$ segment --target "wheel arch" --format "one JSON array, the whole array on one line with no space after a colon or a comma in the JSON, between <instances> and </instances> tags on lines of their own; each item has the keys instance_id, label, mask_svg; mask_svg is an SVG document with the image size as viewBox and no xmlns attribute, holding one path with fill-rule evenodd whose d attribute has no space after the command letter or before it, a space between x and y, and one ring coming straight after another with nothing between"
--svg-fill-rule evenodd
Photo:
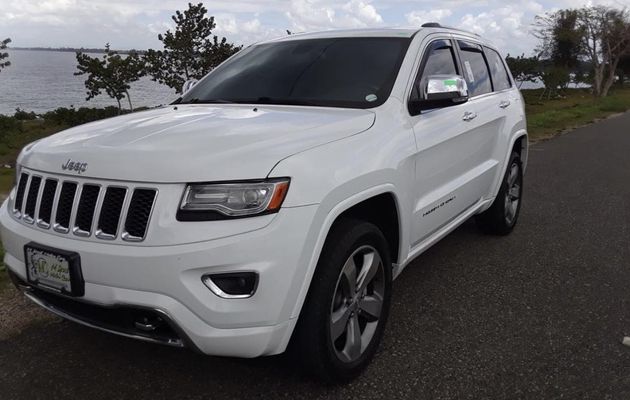
<instances>
[{"instance_id":1,"label":"wheel arch","mask_svg":"<svg viewBox=\"0 0 630 400\"><path fill-rule=\"evenodd\" d=\"M396 226L395 224L396 235L395 240L392 236L387 240L390 246L394 243L397 248L391 253L392 261L397 260L403 256L402 251L403 234L404 227L400 218L402 206L400 200L396 194L396 189L393 184L387 183L367 189L354 195L349 197L338 203L327 212L320 227L315 244L312 250L306 276L304 278L297 300L291 313L291 318L296 318L299 314L311 284L317 265L320 256L326 241L334 224L346 216L352 216L363 215L367 212L374 209L375 204L388 204L395 208L396 218ZM393 210L394 209L390 209L390 214Z\"/></svg>"}]
</instances>

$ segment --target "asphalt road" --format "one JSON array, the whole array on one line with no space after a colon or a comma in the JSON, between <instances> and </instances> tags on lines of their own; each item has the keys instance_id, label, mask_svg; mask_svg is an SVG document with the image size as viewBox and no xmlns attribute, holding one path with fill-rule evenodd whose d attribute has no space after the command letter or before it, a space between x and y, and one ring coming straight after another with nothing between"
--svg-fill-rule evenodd
<instances>
[{"instance_id":1,"label":"asphalt road","mask_svg":"<svg viewBox=\"0 0 630 400\"><path fill-rule=\"evenodd\" d=\"M630 348L620 343L630 332L630 113L533 146L525 183L524 203L519 224L510 237L483 237L470 221L413 262L394 285L393 307L383 345L368 371L356 381L344 387L324 387L299 374L285 357L244 360L205 357L191 352L138 342L94 331L68 322L39 322L0 342L0 399L109 399L340 398L476 399L483 398L557 398L630 399Z\"/></svg>"}]
</instances>

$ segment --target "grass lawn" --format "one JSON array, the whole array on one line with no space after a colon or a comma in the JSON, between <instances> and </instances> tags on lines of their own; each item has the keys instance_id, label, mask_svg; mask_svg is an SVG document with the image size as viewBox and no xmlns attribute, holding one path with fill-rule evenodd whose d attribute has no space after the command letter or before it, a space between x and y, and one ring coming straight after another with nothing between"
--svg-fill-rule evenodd
<instances>
[{"instance_id":1,"label":"grass lawn","mask_svg":"<svg viewBox=\"0 0 630 400\"><path fill-rule=\"evenodd\" d=\"M551 137L565 130L577 127L608 116L630 110L630 87L614 88L607 98L596 99L585 89L571 89L566 92L565 97L551 100L539 100L541 90L526 90L522 91L526 104L527 121L530 140L537 140Z\"/></svg>"}]
</instances>

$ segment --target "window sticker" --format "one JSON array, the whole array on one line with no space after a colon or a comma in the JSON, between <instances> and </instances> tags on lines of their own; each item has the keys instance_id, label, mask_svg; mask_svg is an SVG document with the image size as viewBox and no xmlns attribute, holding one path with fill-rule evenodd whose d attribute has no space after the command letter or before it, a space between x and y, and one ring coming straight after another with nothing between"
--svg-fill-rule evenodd
<instances>
[{"instance_id":1,"label":"window sticker","mask_svg":"<svg viewBox=\"0 0 630 400\"><path fill-rule=\"evenodd\" d=\"M366 101L371 102L373 102L377 100L378 99L376 95L374 94L370 94L365 97Z\"/></svg>"},{"instance_id":2,"label":"window sticker","mask_svg":"<svg viewBox=\"0 0 630 400\"><path fill-rule=\"evenodd\" d=\"M472 83L476 82L475 81L472 69L469 61L465 61L465 66L469 80Z\"/></svg>"}]
</instances>

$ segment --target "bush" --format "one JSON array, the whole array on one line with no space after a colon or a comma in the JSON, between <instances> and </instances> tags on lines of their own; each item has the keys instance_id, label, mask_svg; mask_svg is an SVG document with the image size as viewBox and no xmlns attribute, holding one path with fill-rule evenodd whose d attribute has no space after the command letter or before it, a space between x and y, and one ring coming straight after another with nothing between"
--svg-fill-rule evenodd
<instances>
[{"instance_id":1,"label":"bush","mask_svg":"<svg viewBox=\"0 0 630 400\"><path fill-rule=\"evenodd\" d=\"M27 112L23 110L21 110L18 106L14 115L14 118L18 120L33 120L37 118L37 115L33 112Z\"/></svg>"},{"instance_id":2,"label":"bush","mask_svg":"<svg viewBox=\"0 0 630 400\"><path fill-rule=\"evenodd\" d=\"M10 132L18 132L22 131L22 123L14 117L2 115L0 113L0 136L4 136L6 134Z\"/></svg>"},{"instance_id":3,"label":"bush","mask_svg":"<svg viewBox=\"0 0 630 400\"><path fill-rule=\"evenodd\" d=\"M110 106L105 108L92 108L82 107L78 109L70 108L59 108L53 111L48 112L42 115L45 120L54 122L60 125L71 126L75 126L102 119L113 117L119 115L118 107Z\"/></svg>"}]
</instances>

